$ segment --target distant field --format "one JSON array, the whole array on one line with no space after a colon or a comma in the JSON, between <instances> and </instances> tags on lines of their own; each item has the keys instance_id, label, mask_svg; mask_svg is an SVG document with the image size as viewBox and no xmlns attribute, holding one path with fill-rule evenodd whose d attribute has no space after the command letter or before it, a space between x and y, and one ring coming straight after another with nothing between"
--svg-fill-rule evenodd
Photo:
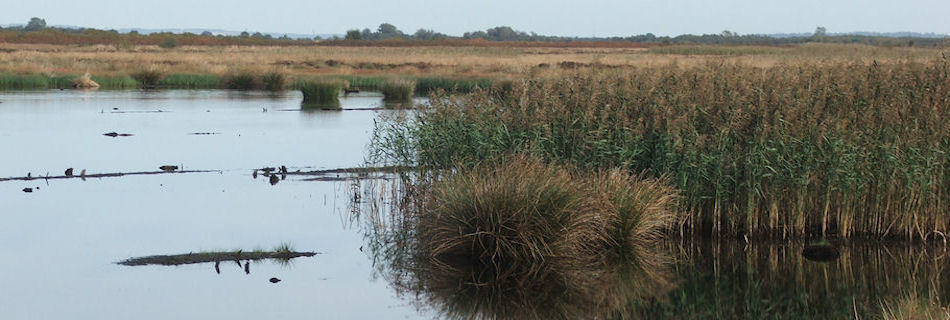
<instances>
[{"instance_id":1,"label":"distant field","mask_svg":"<svg viewBox=\"0 0 950 320\"><path fill-rule=\"evenodd\" d=\"M143 70L153 70L166 74L223 75L242 73L260 74L278 72L293 77L324 75L354 75L451 76L505 78L517 77L536 69L558 70L592 66L610 68L682 66L695 66L711 63L741 64L761 67L807 63L823 63L846 62L863 63L897 61L928 61L950 52L946 49L935 49L855 45L813 44L790 46L735 46L689 45L663 46L648 48L587 47L475 46L274 46L182 46L172 49L163 49L153 45L120 46L116 45L60 45L0 43L0 74L57 76L90 73L94 76L117 77L132 75Z\"/></svg>"}]
</instances>

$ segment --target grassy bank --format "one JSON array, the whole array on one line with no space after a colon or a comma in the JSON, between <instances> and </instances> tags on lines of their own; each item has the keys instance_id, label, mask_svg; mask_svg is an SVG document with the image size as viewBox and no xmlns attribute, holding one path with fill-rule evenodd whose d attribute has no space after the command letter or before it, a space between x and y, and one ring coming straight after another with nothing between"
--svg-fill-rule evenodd
<instances>
[{"instance_id":1,"label":"grassy bank","mask_svg":"<svg viewBox=\"0 0 950 320\"><path fill-rule=\"evenodd\" d=\"M950 98L950 64L945 58L924 62L807 64L766 67L723 63L684 68L646 68L634 70L587 70L575 73L562 72L560 77L532 77L514 84L514 90L481 90L471 95L439 97L413 118L404 117L378 126L375 150L379 161L431 168L446 168L458 163L473 165L483 160L525 149L550 161L591 169L620 167L654 176L667 175L682 193L689 216L685 223L687 230L723 236L751 236L796 237L811 234L835 234L849 236L928 238L949 232L946 203L950 203Z\"/></svg>"}]
</instances>

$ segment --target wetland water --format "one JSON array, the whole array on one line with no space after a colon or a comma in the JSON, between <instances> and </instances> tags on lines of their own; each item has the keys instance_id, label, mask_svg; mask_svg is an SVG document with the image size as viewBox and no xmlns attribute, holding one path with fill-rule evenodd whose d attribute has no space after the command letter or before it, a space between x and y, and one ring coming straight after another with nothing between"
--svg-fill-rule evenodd
<instances>
[{"instance_id":1,"label":"wetland water","mask_svg":"<svg viewBox=\"0 0 950 320\"><path fill-rule=\"evenodd\" d=\"M292 175L272 186L266 177L252 178L253 168L285 166L293 172L361 166L376 118L387 110L299 111L301 97L296 91L278 95L223 91L43 91L35 92L0 92L0 177L63 175L64 169L87 170L87 174L153 171L164 165L214 172L166 174L80 179L0 181L0 242L5 253L0 262L0 319L196 319L201 318L328 319L403 319L484 316L506 318L507 314L486 314L489 302L465 302L487 294L461 295L479 271L433 270L400 264L397 250L380 246L371 226L350 216L348 205L354 193L349 183L341 181L303 181L309 177ZM886 304L948 299L945 248L913 245L840 244L840 258L823 263L806 260L800 255L805 243L676 242L650 249L667 263L638 277L623 277L627 283L611 282L608 289L585 287L578 290L616 296L622 309L595 312L642 315L651 318L831 318L875 318ZM172 266L121 266L114 262L149 255L175 255L208 250L268 249L291 242L296 250L320 252L316 256L298 258L286 263L265 260L250 263L249 273L231 261L220 262L220 274L210 262ZM537 309L568 308L571 300L533 301L537 293L572 291L573 283L545 283L534 270L510 282L522 287L491 286L501 291L525 293L501 296L522 305L558 302ZM378 96L363 94L341 99L343 108L376 108L382 104ZM132 136L105 137L108 132L127 133Z\"/></svg>"}]
</instances>

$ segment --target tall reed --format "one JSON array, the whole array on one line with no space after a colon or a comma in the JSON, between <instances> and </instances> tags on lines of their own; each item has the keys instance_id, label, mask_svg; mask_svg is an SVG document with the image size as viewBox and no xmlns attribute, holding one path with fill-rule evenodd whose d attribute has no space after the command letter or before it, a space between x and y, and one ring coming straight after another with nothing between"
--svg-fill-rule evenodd
<instances>
[{"instance_id":1,"label":"tall reed","mask_svg":"<svg viewBox=\"0 0 950 320\"><path fill-rule=\"evenodd\" d=\"M414 96L416 84L414 81L405 79L388 79L379 86L379 90L383 93L383 101L389 104L406 104L411 103Z\"/></svg>"},{"instance_id":2,"label":"tall reed","mask_svg":"<svg viewBox=\"0 0 950 320\"><path fill-rule=\"evenodd\" d=\"M311 108L334 109L340 108L339 94L343 87L343 82L338 80L328 79L317 79L298 82L295 86L302 92L303 96L302 106L306 108Z\"/></svg>"},{"instance_id":3,"label":"tall reed","mask_svg":"<svg viewBox=\"0 0 950 320\"><path fill-rule=\"evenodd\" d=\"M465 96L439 95L416 115L378 124L374 146L380 161L439 168L526 150L552 161L588 168L625 168L657 177L664 175L682 192L689 216L684 225L692 231L723 236L758 236L795 237L810 234L836 234L846 237L853 236L930 238L950 231L947 205L950 201L950 91L950 64L946 58L928 62L800 64L765 68L739 64L709 64L697 67L566 71L556 77L531 76L515 84L511 94L498 94L486 89Z\"/></svg>"}]
</instances>

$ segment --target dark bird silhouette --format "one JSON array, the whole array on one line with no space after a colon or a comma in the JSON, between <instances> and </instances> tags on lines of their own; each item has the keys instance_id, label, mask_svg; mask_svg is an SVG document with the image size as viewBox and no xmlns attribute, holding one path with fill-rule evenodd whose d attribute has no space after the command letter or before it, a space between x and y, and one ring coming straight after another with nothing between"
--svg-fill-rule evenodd
<instances>
[{"instance_id":1,"label":"dark bird silhouette","mask_svg":"<svg viewBox=\"0 0 950 320\"><path fill-rule=\"evenodd\" d=\"M171 172L176 170L180 167L177 166L169 165L164 165L159 167L159 169L160 169L167 172Z\"/></svg>"},{"instance_id":2,"label":"dark bird silhouette","mask_svg":"<svg viewBox=\"0 0 950 320\"><path fill-rule=\"evenodd\" d=\"M283 174L287 174L288 171L286 166L282 165L280 167L280 173Z\"/></svg>"},{"instance_id":3,"label":"dark bird silhouette","mask_svg":"<svg viewBox=\"0 0 950 320\"><path fill-rule=\"evenodd\" d=\"M73 168L69 168L64 172L65 176L69 177L73 176L73 172L74 170Z\"/></svg>"},{"instance_id":4,"label":"dark bird silhouette","mask_svg":"<svg viewBox=\"0 0 950 320\"><path fill-rule=\"evenodd\" d=\"M31 174L31 172L28 172L27 177L26 175L27 180L31 180L32 179Z\"/></svg>"},{"instance_id":5,"label":"dark bird silhouette","mask_svg":"<svg viewBox=\"0 0 950 320\"><path fill-rule=\"evenodd\" d=\"M281 281L282 280L275 277L273 277L268 280L272 283L277 283Z\"/></svg>"},{"instance_id":6,"label":"dark bird silhouette","mask_svg":"<svg viewBox=\"0 0 950 320\"><path fill-rule=\"evenodd\" d=\"M254 169L252 173L253 180L254 179L256 179L258 175L258 170L256 169Z\"/></svg>"},{"instance_id":7,"label":"dark bird silhouette","mask_svg":"<svg viewBox=\"0 0 950 320\"><path fill-rule=\"evenodd\" d=\"M215 270L217 274L218 274L222 273L220 271L220 261L216 261L215 264Z\"/></svg>"},{"instance_id":8,"label":"dark bird silhouette","mask_svg":"<svg viewBox=\"0 0 950 320\"><path fill-rule=\"evenodd\" d=\"M269 181L271 185L276 185L280 180L280 178L276 175L272 175L269 177Z\"/></svg>"},{"instance_id":9,"label":"dark bird silhouette","mask_svg":"<svg viewBox=\"0 0 950 320\"><path fill-rule=\"evenodd\" d=\"M25 188L21 190L26 193L31 193L33 192L33 188Z\"/></svg>"},{"instance_id":10,"label":"dark bird silhouette","mask_svg":"<svg viewBox=\"0 0 950 320\"><path fill-rule=\"evenodd\" d=\"M264 167L259 170L266 172L264 173L269 173L276 170L274 167Z\"/></svg>"},{"instance_id":11,"label":"dark bird silhouette","mask_svg":"<svg viewBox=\"0 0 950 320\"><path fill-rule=\"evenodd\" d=\"M244 270L246 274L250 274L249 268L250 260L247 260L244 265Z\"/></svg>"},{"instance_id":12,"label":"dark bird silhouette","mask_svg":"<svg viewBox=\"0 0 950 320\"><path fill-rule=\"evenodd\" d=\"M825 242L821 242L823 243L810 244L805 247L802 252L803 257L807 259L812 261L823 262L829 262L835 260L839 258L840 254L839 250L834 246Z\"/></svg>"}]
</instances>

